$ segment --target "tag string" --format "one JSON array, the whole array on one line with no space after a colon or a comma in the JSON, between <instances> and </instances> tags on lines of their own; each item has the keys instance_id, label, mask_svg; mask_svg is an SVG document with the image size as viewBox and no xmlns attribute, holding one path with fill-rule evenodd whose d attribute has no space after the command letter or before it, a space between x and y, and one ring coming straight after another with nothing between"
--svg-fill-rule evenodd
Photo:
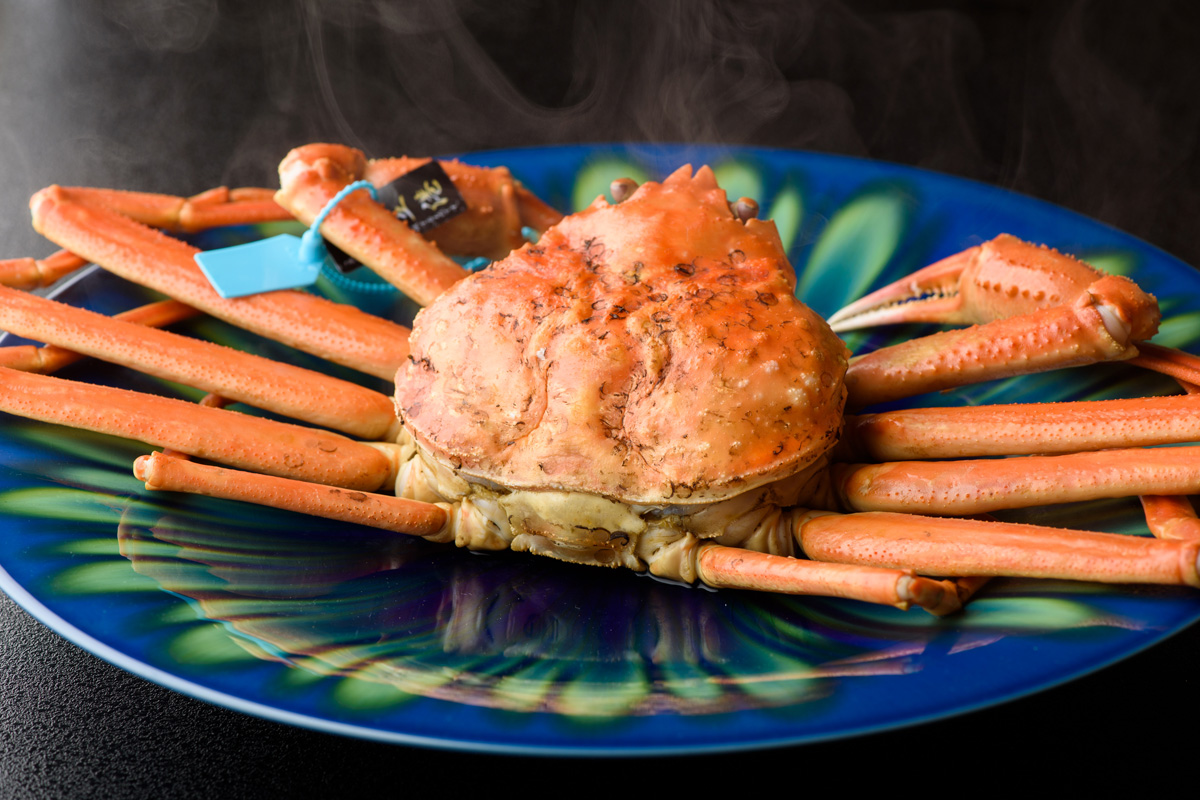
<instances>
[{"instance_id":1,"label":"tag string","mask_svg":"<svg viewBox=\"0 0 1200 800\"><path fill-rule=\"evenodd\" d=\"M319 229L333 209L346 197L353 192L364 188L368 190L374 200L378 200L378 193L375 187L367 180L361 180L349 184L332 197L326 204L309 227L301 237L300 258L307 263L319 266L325 263L326 252Z\"/></svg>"}]
</instances>

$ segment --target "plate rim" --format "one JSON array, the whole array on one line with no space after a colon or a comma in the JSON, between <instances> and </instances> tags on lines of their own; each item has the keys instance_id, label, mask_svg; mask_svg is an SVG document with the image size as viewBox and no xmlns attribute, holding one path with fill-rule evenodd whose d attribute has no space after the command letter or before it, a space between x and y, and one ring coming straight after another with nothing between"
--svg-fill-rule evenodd
<instances>
[{"instance_id":1,"label":"plate rim","mask_svg":"<svg viewBox=\"0 0 1200 800\"><path fill-rule=\"evenodd\" d=\"M1190 619L1182 619L1148 636L1147 640L1078 670L1031 686L1018 687L1007 694L921 715L844 730L792 736L782 733L749 741L651 746L636 744L595 746L582 741L551 746L545 743L513 744L467 738L433 737L352 724L293 711L243 698L199 684L133 657L104 642L58 615L11 575L0 562L0 589L35 619L74 644L118 668L163 687L211 704L279 722L328 733L396 744L483 753L569 757L574 756L651 756L732 752L833 741L947 719L1039 693L1069 683L1133 657L1200 622L1200 604ZM862 168L914 175L921 181L937 180L970 187L973 192L1006 196L1020 205L1034 204L1054 214L1074 217L1078 223L1106 230L1113 238L1137 245L1173 269L1194 270L1190 265L1149 242L1074 210L1003 187L914 166L846 155L767 147L688 143L633 144L634 151L653 151L659 159L676 150L719 150L733 157L747 153L767 158L799 157L833 164L853 163ZM459 155L463 157L496 159L512 153L529 157L541 152L630 152L628 143L589 143L501 148ZM92 265L53 290L54 295L82 282L100 268Z\"/></svg>"}]
</instances>

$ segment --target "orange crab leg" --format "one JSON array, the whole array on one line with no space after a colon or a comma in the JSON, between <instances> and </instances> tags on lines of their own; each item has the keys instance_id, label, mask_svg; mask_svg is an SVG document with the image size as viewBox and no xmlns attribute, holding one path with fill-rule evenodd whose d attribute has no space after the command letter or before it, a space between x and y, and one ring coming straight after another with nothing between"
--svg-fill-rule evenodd
<instances>
[{"instance_id":1,"label":"orange crab leg","mask_svg":"<svg viewBox=\"0 0 1200 800\"><path fill-rule=\"evenodd\" d=\"M940 462L913 461L863 465L834 465L835 485L846 506L859 511L888 511L956 515L974 514L994 510L1144 494L1187 494L1200 491L1200 446L1122 449L1064 455Z\"/></svg>"},{"instance_id":2,"label":"orange crab leg","mask_svg":"<svg viewBox=\"0 0 1200 800\"><path fill-rule=\"evenodd\" d=\"M1139 342L1138 346L1139 354L1129 361L1134 365L1175 378L1190 394L1195 386L1200 385L1200 359L1188 353L1172 348L1165 347L1148 342Z\"/></svg>"},{"instance_id":3,"label":"orange crab leg","mask_svg":"<svg viewBox=\"0 0 1200 800\"><path fill-rule=\"evenodd\" d=\"M394 472L390 457L380 449L337 434L171 399L120 389L73 382L47 376L0 368L0 411L35 420L124 437L249 470L297 478L357 490L372 491L386 485Z\"/></svg>"},{"instance_id":4,"label":"orange crab leg","mask_svg":"<svg viewBox=\"0 0 1200 800\"><path fill-rule=\"evenodd\" d=\"M1188 497L1168 495L1142 495L1141 500L1149 529L1157 537L1164 539L1192 541L1200 541L1200 521Z\"/></svg>"},{"instance_id":5,"label":"orange crab leg","mask_svg":"<svg viewBox=\"0 0 1200 800\"><path fill-rule=\"evenodd\" d=\"M332 428L367 439L393 439L399 427L392 402L388 396L347 381L200 340L120 320L0 286L0 329L132 368L297 419Z\"/></svg>"},{"instance_id":6,"label":"orange crab leg","mask_svg":"<svg viewBox=\"0 0 1200 800\"><path fill-rule=\"evenodd\" d=\"M703 545L697 558L697 573L704 583L715 588L736 588L781 593L841 597L894 606L906 610L913 605L929 609L939 608L943 603L946 589L939 582L917 577L913 571L905 568L873 568L854 565L826 563L767 554L749 550L708 543Z\"/></svg>"},{"instance_id":7,"label":"orange crab leg","mask_svg":"<svg viewBox=\"0 0 1200 800\"><path fill-rule=\"evenodd\" d=\"M83 359L85 355L54 345L47 345L40 347L33 345L20 345L0 348L0 365L19 370L48 374ZM174 300L165 300L148 304L116 315L115 319L153 328L163 327L196 316L200 311Z\"/></svg>"},{"instance_id":8,"label":"orange crab leg","mask_svg":"<svg viewBox=\"0 0 1200 800\"><path fill-rule=\"evenodd\" d=\"M1171 541L1146 537L1058 529L1032 525L927 517L888 513L831 514L826 512L809 512L798 516L794 524L795 535L807 557L817 560L896 568L910 568L921 574L1030 577L1122 583L1151 583L1200 587L1200 541Z\"/></svg>"},{"instance_id":9,"label":"orange crab leg","mask_svg":"<svg viewBox=\"0 0 1200 800\"><path fill-rule=\"evenodd\" d=\"M386 495L347 490L303 481L250 473L197 464L159 453L137 458L133 473L152 490L178 491L252 503L429 538L435 541L447 541L448 512L438 505Z\"/></svg>"},{"instance_id":10,"label":"orange crab leg","mask_svg":"<svg viewBox=\"0 0 1200 800\"><path fill-rule=\"evenodd\" d=\"M29 290L50 286L66 275L79 269L88 264L87 260L65 250L60 250L45 259L20 258L0 260L0 284L18 289Z\"/></svg>"},{"instance_id":11,"label":"orange crab leg","mask_svg":"<svg viewBox=\"0 0 1200 800\"><path fill-rule=\"evenodd\" d=\"M1097 362L1133 358L1139 354L1133 342L1150 338L1156 330L1160 316L1153 299L1125 277L1107 276L1096 282L1075 302L963 329L946 331L878 350L852 360L845 378L851 404L860 407L987 380Z\"/></svg>"},{"instance_id":12,"label":"orange crab leg","mask_svg":"<svg viewBox=\"0 0 1200 800\"><path fill-rule=\"evenodd\" d=\"M285 290L231 299L220 298L193 260L197 249L106 208L89 206L69 190L52 186L37 193L31 201L35 229L59 245L131 281L145 285L238 326L318 356L391 381L408 354L408 329L345 305L335 303L301 291Z\"/></svg>"},{"instance_id":13,"label":"orange crab leg","mask_svg":"<svg viewBox=\"0 0 1200 800\"><path fill-rule=\"evenodd\" d=\"M274 202L272 190L253 188L231 189L218 187L189 198L114 190L74 187L69 190L74 197L85 203L106 208L154 227L186 232L193 232L219 226L288 220L293 219L289 213ZM49 286L65 276L88 264L88 260L66 250L61 250L44 259L22 258L0 260L0 285L27 290Z\"/></svg>"},{"instance_id":14,"label":"orange crab leg","mask_svg":"<svg viewBox=\"0 0 1200 800\"><path fill-rule=\"evenodd\" d=\"M215 227L276 221L285 221L293 219L290 213L275 202L273 190L263 188L238 188L216 187L189 198L158 194L88 187L71 187L64 189L82 204L103 207L152 227L181 232L195 232Z\"/></svg>"},{"instance_id":15,"label":"orange crab leg","mask_svg":"<svg viewBox=\"0 0 1200 800\"><path fill-rule=\"evenodd\" d=\"M839 460L887 461L1058 453L1200 441L1200 394L1133 399L966 407L909 409L847 417Z\"/></svg>"}]
</instances>

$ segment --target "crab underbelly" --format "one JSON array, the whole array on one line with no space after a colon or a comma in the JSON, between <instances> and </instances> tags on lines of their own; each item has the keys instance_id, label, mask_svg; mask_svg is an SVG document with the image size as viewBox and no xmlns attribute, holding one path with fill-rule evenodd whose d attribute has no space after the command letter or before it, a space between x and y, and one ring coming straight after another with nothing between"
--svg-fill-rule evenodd
<instances>
[{"instance_id":1,"label":"crab underbelly","mask_svg":"<svg viewBox=\"0 0 1200 800\"><path fill-rule=\"evenodd\" d=\"M627 568L689 583L696 580L695 561L699 546L706 541L783 556L797 555L784 511L797 505L832 509L834 501L824 456L796 473L729 497L697 504L635 504L584 492L557 489L511 490L480 477L463 475L402 433L401 442L406 458L397 475L396 495L450 506L452 521L445 539L467 549L527 551L574 563Z\"/></svg>"}]
</instances>

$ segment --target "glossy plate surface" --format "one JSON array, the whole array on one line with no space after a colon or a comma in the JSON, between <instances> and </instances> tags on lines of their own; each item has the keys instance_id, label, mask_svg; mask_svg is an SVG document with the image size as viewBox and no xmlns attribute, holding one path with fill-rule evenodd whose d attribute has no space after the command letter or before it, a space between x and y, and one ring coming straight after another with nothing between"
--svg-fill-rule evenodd
<instances>
[{"instance_id":1,"label":"glossy plate surface","mask_svg":"<svg viewBox=\"0 0 1200 800\"><path fill-rule=\"evenodd\" d=\"M386 534L237 504L146 492L130 473L130 463L146 446L5 417L0 433L0 587L58 633L118 666L189 695L271 719L372 739L474 750L577 754L696 752L813 741L898 726L978 708L1072 679L1150 645L1200 618L1200 594L1185 590L994 580L963 614L948 620L845 601L689 590L629 574L565 565L520 554L475 555ZM926 263L1005 232L1075 253L1108 271L1129 274L1162 300L1165 321L1157 342L1196 350L1200 324L1200 274L1148 245L1070 212L994 188L897 166L803 153L731 148L574 146L478 154L475 163L507 165L530 188L559 207L580 207L605 190L612 177L660 178L681 163L711 163L731 197L759 197L764 215L775 219L800 276L799 294L823 314ZM965 404L1099 398L1173 392L1172 383L1121 366L1107 366L974 387L934 401ZM1135 499L1032 510L1005 518L1103 530L1145 533ZM111 313L145 302L147 292L95 270L60 290L62 300ZM200 394L105 365L79 364L62 375L198 399ZM285 350L210 320L190 325L189 332L271 355ZM853 350L867 350L917 329L849 336ZM200 246L213 247L263 232L242 229L203 234ZM413 310L378 294L361 295L378 310L403 315Z\"/></svg>"}]
</instances>

